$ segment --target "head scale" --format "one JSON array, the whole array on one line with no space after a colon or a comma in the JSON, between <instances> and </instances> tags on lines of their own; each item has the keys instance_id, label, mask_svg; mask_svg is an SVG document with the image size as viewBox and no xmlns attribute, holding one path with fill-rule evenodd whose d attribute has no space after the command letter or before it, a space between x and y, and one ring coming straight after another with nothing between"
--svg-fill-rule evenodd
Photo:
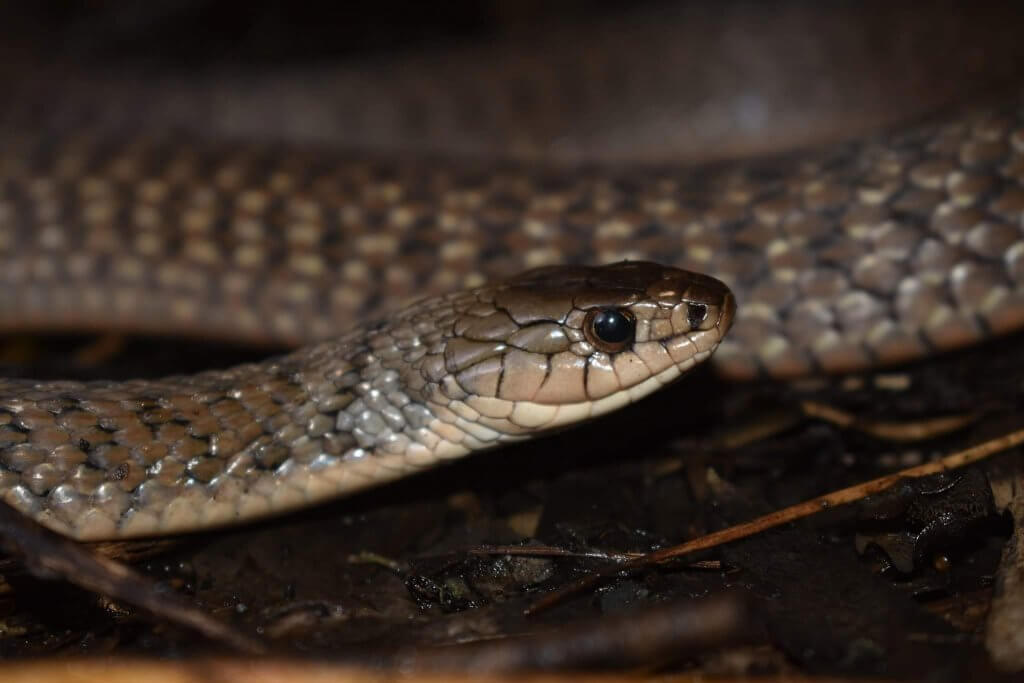
<instances>
[{"instance_id":1,"label":"head scale","mask_svg":"<svg viewBox=\"0 0 1024 683\"><path fill-rule=\"evenodd\" d=\"M554 266L529 271L509 280L436 300L412 315L412 329L432 330L422 337L427 352L414 364L419 377L410 378L439 419L467 432L471 448L552 429L593 417L630 403L669 383L710 356L729 328L735 308L734 299L726 286L714 278L648 262L623 262L600 267Z\"/></svg>"}]
</instances>

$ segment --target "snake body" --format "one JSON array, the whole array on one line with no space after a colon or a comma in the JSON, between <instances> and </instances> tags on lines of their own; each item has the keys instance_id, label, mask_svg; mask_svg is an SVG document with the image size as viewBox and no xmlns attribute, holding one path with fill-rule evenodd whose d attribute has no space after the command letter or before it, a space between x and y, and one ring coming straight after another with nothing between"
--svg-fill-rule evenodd
<instances>
[{"instance_id":1,"label":"snake body","mask_svg":"<svg viewBox=\"0 0 1024 683\"><path fill-rule=\"evenodd\" d=\"M1024 322L1024 109L1016 95L868 137L753 163L575 165L360 156L310 146L201 139L158 127L145 135L119 135L121 125L69 128L59 103L50 123L32 130L36 108L0 133L0 328L119 328L311 346L265 363L187 377L118 383L0 381L0 490L7 502L66 535L91 539L167 533L250 519L386 481L446 458L575 422L633 400L682 373L717 348L713 361L725 375L790 377L855 370L917 358L1017 329ZM627 309L637 328L628 348L602 352L587 335L588 311ZM585 264L628 263L589 270Z\"/></svg>"},{"instance_id":2,"label":"snake body","mask_svg":"<svg viewBox=\"0 0 1024 683\"><path fill-rule=\"evenodd\" d=\"M380 321L359 326L350 333L267 362L166 380L111 383L0 381L0 484L6 502L51 528L84 540L180 532L258 518L379 484L469 452L550 431L612 410L658 389L709 357L731 324L735 304L727 287L709 277L641 261L599 267L555 267L531 271L501 283L418 301ZM601 315L628 325L628 337L601 340Z\"/></svg>"},{"instance_id":3,"label":"snake body","mask_svg":"<svg viewBox=\"0 0 1024 683\"><path fill-rule=\"evenodd\" d=\"M540 266L650 259L718 277L736 292L741 308L734 331L716 355L716 363L729 377L792 376L852 370L910 359L1014 329L1024 323L1024 188L1024 111L1015 97L988 107L975 107L908 128L761 163L683 167L565 167L507 163L371 161L316 150L255 143L234 146L155 136L122 140L91 135L6 138L0 150L0 328L71 326L201 334L293 345L343 334L354 323L412 297L474 287Z\"/></svg>"}]
</instances>

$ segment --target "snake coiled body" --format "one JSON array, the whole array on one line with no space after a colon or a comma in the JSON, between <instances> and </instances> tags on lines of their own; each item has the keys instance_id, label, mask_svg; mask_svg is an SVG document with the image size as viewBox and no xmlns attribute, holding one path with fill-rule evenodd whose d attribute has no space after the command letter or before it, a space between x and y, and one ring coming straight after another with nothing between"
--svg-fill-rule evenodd
<instances>
[{"instance_id":1,"label":"snake coiled body","mask_svg":"<svg viewBox=\"0 0 1024 683\"><path fill-rule=\"evenodd\" d=\"M50 526L79 538L101 538L202 528L288 509L392 478L444 458L588 417L645 393L704 357L721 340L713 362L727 375L792 377L860 369L927 356L1021 327L1024 319L1024 111L1017 96L946 111L913 125L754 163L578 165L532 160L489 161L358 154L302 143L208 139L160 125L126 130L116 96L88 81L90 104L36 102L37 84L13 90L27 103L0 137L0 328L117 328L312 345L279 360L186 378L113 384L3 382L0 386L0 489L8 502ZM592 392L580 365L590 368L582 317L605 307L636 307L637 344L697 333L686 353L658 344L633 373L604 360L616 381ZM729 337L732 300L718 281L648 264L587 271L570 266L652 260L718 278L732 290L739 305ZM548 408L475 407L472 396L571 407L559 418ZM707 307L707 318L678 316L692 303ZM515 305L495 307L500 291L518 292ZM666 272L681 285L651 293ZM491 320L487 325L458 324L467 315Z\"/></svg>"},{"instance_id":2,"label":"snake coiled body","mask_svg":"<svg viewBox=\"0 0 1024 683\"><path fill-rule=\"evenodd\" d=\"M543 265L607 263L625 259L653 259L719 277L735 291L742 305L735 330L716 357L728 376L796 376L818 371L848 371L952 348L1015 328L1024 320L1024 188L1024 110L1011 100L1004 105L970 110L889 134L763 163L690 168L581 169L508 164L355 161L342 155L251 144L242 147L191 144L178 140L18 139L3 147L0 168L4 179L0 213L0 324L163 330L294 344L336 335L398 300L476 286Z\"/></svg>"}]
</instances>

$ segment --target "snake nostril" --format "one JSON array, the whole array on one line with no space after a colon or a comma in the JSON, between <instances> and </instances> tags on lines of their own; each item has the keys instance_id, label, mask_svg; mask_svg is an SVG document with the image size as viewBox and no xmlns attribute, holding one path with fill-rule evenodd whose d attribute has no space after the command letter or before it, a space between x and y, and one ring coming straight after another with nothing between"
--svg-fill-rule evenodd
<instances>
[{"instance_id":1,"label":"snake nostril","mask_svg":"<svg viewBox=\"0 0 1024 683\"><path fill-rule=\"evenodd\" d=\"M704 304L688 302L687 305L687 320L691 328L698 328L704 321L707 317L708 313L708 306Z\"/></svg>"}]
</instances>

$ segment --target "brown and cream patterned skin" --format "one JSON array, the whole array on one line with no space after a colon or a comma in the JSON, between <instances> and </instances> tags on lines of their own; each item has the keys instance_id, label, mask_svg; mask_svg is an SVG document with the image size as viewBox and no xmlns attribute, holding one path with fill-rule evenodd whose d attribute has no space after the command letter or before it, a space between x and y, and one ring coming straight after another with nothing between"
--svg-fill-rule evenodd
<instances>
[{"instance_id":1,"label":"brown and cream patterned skin","mask_svg":"<svg viewBox=\"0 0 1024 683\"><path fill-rule=\"evenodd\" d=\"M418 360L434 379L389 375L378 349L363 366L357 349L374 335L388 348L394 312L410 299L426 297L442 308L465 303L459 294L537 267L651 260L710 275L729 285L739 306L733 328L711 360L726 375L792 377L878 367L974 343L1024 326L1024 108L1019 94L984 101L956 86L979 81L978 53L995 54L989 66L1013 76L1020 70L989 40L976 52L953 41L968 29L961 8L926 22L916 3L892 14L879 2L862 11L894 50L880 49L873 33L816 31L799 16L750 2L746 20L709 2L707 15L681 10L555 32L515 48L451 53L319 72L164 74L62 66L40 71L0 63L5 101L0 110L0 331L30 328L119 329L293 345L322 344L267 364L186 378L107 385L0 381L0 492L27 512L72 535L91 537L193 528L290 507L404 473L418 460L416 439L398 456L397 414L451 401L468 415L486 414L455 394L534 388L547 401L546 377L575 376L579 347L541 334L543 322L493 338L452 337L450 357ZM873 122L907 119L856 115L899 98L923 113L940 90L974 105L865 137ZM495 429L445 406L436 443L484 444ZM364 371L389 386L436 388L397 407L358 382L340 389L324 375L334 369L354 380ZM836 143L751 163L721 161L738 152L782 149L775 138ZM801 137L829 119L809 103L850 83L831 134ZM753 78L731 96L706 97L701 83L730 83L730 65L754 64ZM798 98L788 133L760 127L758 115ZM510 411L507 435L548 418L548 405ZM748 46L775 34L782 52L717 52L715 46ZM819 70L856 43L866 52L834 75ZM1017 22L996 18L995 29L1018 52ZM916 45L918 57L937 56L922 78L905 47ZM601 372L564 394L575 407ZM709 141L711 155L688 153L693 136ZM666 328L637 313L639 333ZM845 10L820 26L852 26ZM635 387L587 403L623 400ZM754 140L738 143L752 114ZM776 72L802 65L789 79ZM488 383L500 364L502 383Z\"/></svg>"},{"instance_id":2,"label":"brown and cream patterned skin","mask_svg":"<svg viewBox=\"0 0 1024 683\"><path fill-rule=\"evenodd\" d=\"M857 369L928 355L1020 327L1024 314L1024 110L1014 101L884 135L782 160L704 168L565 169L510 165L377 163L251 144L239 149L149 138L131 143L82 138L0 138L0 327L122 328L293 343L330 339L409 298L477 287L535 266L648 258L711 274L728 284L740 305L733 330L714 356L725 374L792 376ZM255 517L393 478L424 464L414 456L388 454L361 459L358 440L395 415L380 403L365 425L330 422L335 402L379 400L335 391L316 374L323 363L355 364L355 339L347 337L268 365L173 380L107 385L0 383L1 489L6 500L51 526L82 539L160 533ZM350 450L344 465L315 469ZM317 406L318 391L328 394L325 414ZM322 363L304 371L296 361Z\"/></svg>"},{"instance_id":3,"label":"brown and cream patterned skin","mask_svg":"<svg viewBox=\"0 0 1024 683\"><path fill-rule=\"evenodd\" d=\"M154 136L128 142L81 135L0 139L0 328L55 327L148 330L296 344L329 337L408 298L472 287L542 265L603 263L646 258L713 275L730 285L740 305L735 328L714 361L728 376L791 376L855 370L920 357L1021 327L1024 318L1024 110L1016 98L886 134L757 164L726 164L703 168L637 167L577 169L510 164L458 162L370 162L332 153L249 143L237 147Z\"/></svg>"},{"instance_id":4,"label":"brown and cream patterned skin","mask_svg":"<svg viewBox=\"0 0 1024 683\"><path fill-rule=\"evenodd\" d=\"M379 484L455 457L576 423L625 405L670 382L710 356L730 326L735 307L730 290L713 278L647 262L629 262L600 267L553 267L529 272L505 282L415 302L381 321L277 359L188 377L119 383L39 383L15 380L0 381L0 487L6 502L55 530L85 540L181 532L258 518ZM605 353L588 338L585 321L589 310L623 310L635 319L635 333L624 348Z\"/></svg>"}]
</instances>

